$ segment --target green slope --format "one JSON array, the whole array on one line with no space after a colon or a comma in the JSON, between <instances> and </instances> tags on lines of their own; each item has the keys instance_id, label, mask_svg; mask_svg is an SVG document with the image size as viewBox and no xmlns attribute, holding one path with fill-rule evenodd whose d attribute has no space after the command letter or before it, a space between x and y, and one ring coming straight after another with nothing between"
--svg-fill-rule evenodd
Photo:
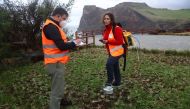
<instances>
[{"instance_id":1,"label":"green slope","mask_svg":"<svg viewBox=\"0 0 190 109\"><path fill-rule=\"evenodd\" d=\"M140 5L131 5L130 7L135 10L141 14L154 21L176 21L181 20L186 21L190 21L190 9L173 10L165 9L156 8L152 8L142 4L143 5L138 6Z\"/></svg>"}]
</instances>

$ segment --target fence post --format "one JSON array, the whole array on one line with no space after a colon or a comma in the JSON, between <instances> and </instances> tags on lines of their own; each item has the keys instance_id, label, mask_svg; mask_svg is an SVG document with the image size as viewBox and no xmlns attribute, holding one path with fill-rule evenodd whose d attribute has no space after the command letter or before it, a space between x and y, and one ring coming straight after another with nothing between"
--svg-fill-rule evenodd
<instances>
[{"instance_id":1,"label":"fence post","mask_svg":"<svg viewBox=\"0 0 190 109\"><path fill-rule=\"evenodd\" d=\"M95 34L92 30L93 42L94 46L95 44Z\"/></svg>"},{"instance_id":2,"label":"fence post","mask_svg":"<svg viewBox=\"0 0 190 109\"><path fill-rule=\"evenodd\" d=\"M78 39L79 37L78 36L78 32L76 30L75 34L75 38Z\"/></svg>"},{"instance_id":3,"label":"fence post","mask_svg":"<svg viewBox=\"0 0 190 109\"><path fill-rule=\"evenodd\" d=\"M86 47L88 44L88 35L86 31Z\"/></svg>"}]
</instances>

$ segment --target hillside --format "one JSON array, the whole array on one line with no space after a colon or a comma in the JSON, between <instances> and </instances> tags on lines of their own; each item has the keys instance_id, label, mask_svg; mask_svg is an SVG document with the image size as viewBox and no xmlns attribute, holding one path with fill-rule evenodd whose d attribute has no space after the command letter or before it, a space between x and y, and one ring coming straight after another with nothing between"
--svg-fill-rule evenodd
<instances>
[{"instance_id":1,"label":"hillside","mask_svg":"<svg viewBox=\"0 0 190 109\"><path fill-rule=\"evenodd\" d=\"M121 3L115 6L116 7L131 7L129 8L133 9L141 14L154 21L159 21L180 20L186 20L190 19L190 9L173 10L170 10L165 8L161 9L157 8L152 8L147 5L144 3L138 3L124 2L126 3Z\"/></svg>"},{"instance_id":2,"label":"hillside","mask_svg":"<svg viewBox=\"0 0 190 109\"><path fill-rule=\"evenodd\" d=\"M80 31L83 30L99 30L103 28L102 21L102 17L104 13L108 12L112 12L116 17L117 22L121 22L124 27L125 28L131 31L138 32L142 32L140 31L146 32L165 31L171 31L175 32L176 31L180 31L189 30L190 28L190 9L173 10L165 9L161 9L149 7L148 5L144 3L139 3L125 2L119 4L114 7L106 9L102 9L93 5L89 6L85 6L83 10L83 14L80 23L78 30Z\"/></svg>"}]
</instances>

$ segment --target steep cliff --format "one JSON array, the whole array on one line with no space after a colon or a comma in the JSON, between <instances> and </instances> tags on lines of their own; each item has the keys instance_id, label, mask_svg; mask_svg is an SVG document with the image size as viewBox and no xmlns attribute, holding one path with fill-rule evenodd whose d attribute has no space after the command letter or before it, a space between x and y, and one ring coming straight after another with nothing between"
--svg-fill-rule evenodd
<instances>
[{"instance_id":1,"label":"steep cliff","mask_svg":"<svg viewBox=\"0 0 190 109\"><path fill-rule=\"evenodd\" d=\"M85 6L83 9L83 13L78 30L80 31L95 30L103 30L102 17L106 12L111 12L115 15L116 21L121 23L123 27L124 28L134 32L148 32L163 31L161 30L168 31L181 31L190 29L190 9L175 10L161 9L152 8L147 5L148 4L142 3L125 2L119 4L114 7L106 9L102 9L93 5Z\"/></svg>"}]
</instances>

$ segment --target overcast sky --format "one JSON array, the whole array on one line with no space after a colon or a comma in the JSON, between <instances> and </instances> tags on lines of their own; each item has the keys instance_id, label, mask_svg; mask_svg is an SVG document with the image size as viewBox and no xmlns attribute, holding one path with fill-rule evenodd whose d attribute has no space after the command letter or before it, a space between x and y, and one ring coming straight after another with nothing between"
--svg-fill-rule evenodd
<instances>
[{"instance_id":1,"label":"overcast sky","mask_svg":"<svg viewBox=\"0 0 190 109\"><path fill-rule=\"evenodd\" d=\"M70 22L66 25L78 27L82 13L84 5L97 5L95 6L103 8L105 9L111 7L113 7L118 4L124 2L138 2L145 3L151 7L157 8L161 8L176 9L182 9L189 8L190 10L190 0L75 0L75 2L70 15ZM62 3L66 3L70 0L56 0ZM1 3L4 0L0 0ZM27 0L21 0L24 1L29 1Z\"/></svg>"},{"instance_id":2,"label":"overcast sky","mask_svg":"<svg viewBox=\"0 0 190 109\"><path fill-rule=\"evenodd\" d=\"M190 0L75 0L75 3L72 9L70 16L70 20L71 20L69 24L68 22L68 25L77 26L79 25L80 19L81 18L84 5L97 5L95 6L103 8L105 9L111 7L113 7L118 4L124 2L138 2L145 3L151 7L157 8L161 8L176 9L181 9L190 8ZM67 3L68 1L69 0L64 0L64 2ZM61 3L63 0L60 0Z\"/></svg>"}]
</instances>

